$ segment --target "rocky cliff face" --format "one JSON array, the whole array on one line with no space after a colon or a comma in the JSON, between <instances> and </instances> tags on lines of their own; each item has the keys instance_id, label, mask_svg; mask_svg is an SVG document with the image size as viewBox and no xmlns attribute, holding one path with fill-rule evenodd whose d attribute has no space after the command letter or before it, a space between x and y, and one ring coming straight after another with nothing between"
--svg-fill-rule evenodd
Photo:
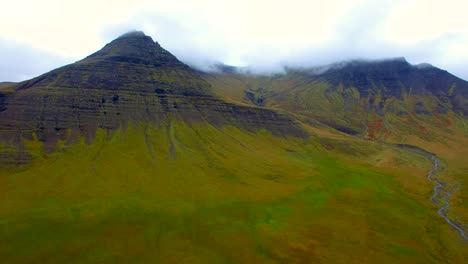
<instances>
[{"instance_id":1,"label":"rocky cliff face","mask_svg":"<svg viewBox=\"0 0 468 264\"><path fill-rule=\"evenodd\" d=\"M76 63L57 69L31 80L20 83L8 91L0 90L0 138L3 148L1 154L3 161L14 163L28 162L30 158L22 143L23 139L31 139L35 137L44 143L48 151L53 151L59 139L71 142L79 137L91 140L98 129L118 129L132 123L150 122L162 125L174 119L188 123L201 122L217 126L230 125L250 131L265 129L276 135L306 136L305 131L289 117L270 110L235 105L223 101L211 94L210 85L194 71L141 32L133 32L124 35L111 42L99 51Z\"/></svg>"},{"instance_id":2,"label":"rocky cliff face","mask_svg":"<svg viewBox=\"0 0 468 264\"><path fill-rule=\"evenodd\" d=\"M403 58L375 61L352 61L330 65L318 68L300 69L287 69L286 73L270 76L262 76L247 74L228 67L217 67L221 70L211 73L204 73L204 78L211 83L218 94L246 103L285 110L295 114L305 122L314 125L326 125L346 133L358 135L374 139L379 138L404 137L413 134L429 140L432 128L445 130L449 134L451 129L457 129L456 123L468 117L468 82L429 64L411 65Z\"/></svg>"},{"instance_id":3,"label":"rocky cliff face","mask_svg":"<svg viewBox=\"0 0 468 264\"><path fill-rule=\"evenodd\" d=\"M468 104L464 99L468 98L468 82L465 81L447 72L429 64L413 65L409 64L404 58L396 58L392 59L379 61L352 61L338 67L331 67L328 71L313 77L326 80L335 86L342 85L346 88L351 87L357 88L362 98L379 95L385 98L395 97L402 100L404 96L410 94L418 96L435 96L443 101L450 102L452 106L450 110L466 115L468 115Z\"/></svg>"}]
</instances>

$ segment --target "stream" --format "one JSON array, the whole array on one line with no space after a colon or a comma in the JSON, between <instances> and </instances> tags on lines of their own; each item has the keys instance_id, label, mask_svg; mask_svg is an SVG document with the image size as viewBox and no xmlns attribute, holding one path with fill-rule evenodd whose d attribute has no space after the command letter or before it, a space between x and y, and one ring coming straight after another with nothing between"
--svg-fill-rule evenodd
<instances>
[{"instance_id":1,"label":"stream","mask_svg":"<svg viewBox=\"0 0 468 264\"><path fill-rule=\"evenodd\" d=\"M432 155L431 158L434 166L428 174L427 179L435 183L434 189L433 187L434 192L430 199L431 202L436 205L441 206L437 212L439 216L443 218L446 222L460 234L460 236L466 240L468 240L466 233L462 226L457 223L453 221L447 216L448 208L450 207L449 198L451 197L451 193L450 193L444 188L446 185L444 182L438 179L434 178L434 174L435 175L439 169L439 159L434 155Z\"/></svg>"}]
</instances>

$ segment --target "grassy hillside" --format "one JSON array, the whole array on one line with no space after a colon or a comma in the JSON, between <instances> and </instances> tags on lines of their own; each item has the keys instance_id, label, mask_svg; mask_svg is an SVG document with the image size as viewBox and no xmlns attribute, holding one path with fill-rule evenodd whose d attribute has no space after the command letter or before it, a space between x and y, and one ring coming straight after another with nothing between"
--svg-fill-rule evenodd
<instances>
[{"instance_id":1,"label":"grassy hillside","mask_svg":"<svg viewBox=\"0 0 468 264\"><path fill-rule=\"evenodd\" d=\"M228 126L217 127L204 123L188 124L171 119L167 124L130 126L116 131L99 130L93 142L68 145L58 142L55 153L46 154L40 141L32 139L26 143L27 149L36 159L32 164L11 170L2 170L0 174L0 253L2 263L111 263L120 262L143 263L154 262L177 263L308 263L312 262L337 263L413 263L462 262L468 255L458 235L437 217L435 209L427 199L432 190L425 177L432 164L420 156L390 147L318 128L310 128L311 138L277 137L265 130L254 133Z\"/></svg>"},{"instance_id":2,"label":"grassy hillside","mask_svg":"<svg viewBox=\"0 0 468 264\"><path fill-rule=\"evenodd\" d=\"M468 223L466 166L467 123L464 115L467 108L465 82L445 72L432 68L416 68L401 60L392 61L380 67L359 64L316 78L304 71L289 71L286 75L266 76L241 75L234 72L200 75L141 32L132 32L118 38L87 58L18 84L0 84L0 247L0 263L375 263L459 263L468 258L465 241L437 215L437 207L428 200L434 189L426 177L433 164L426 158L388 143L408 143L438 154L442 161L443 171L438 173L452 194L450 217L460 223Z\"/></svg>"},{"instance_id":3,"label":"grassy hillside","mask_svg":"<svg viewBox=\"0 0 468 264\"><path fill-rule=\"evenodd\" d=\"M414 92L411 87L402 86L401 91L398 95L390 95L385 86L375 87L371 95L358 86L347 86L342 83L334 84L324 77L310 75L300 71L291 71L286 74L282 74L270 76L262 76L232 73L225 73L205 74L204 78L212 84L212 90L222 98L244 104L253 105L289 112L302 121L315 126L329 126L349 134L353 134L371 139L403 141L404 137L411 135L417 136L429 141L435 140L431 129L444 129L446 134L452 134L460 130L460 123L466 122L466 117L460 112L454 112L452 103L446 97L428 92Z\"/></svg>"},{"instance_id":4,"label":"grassy hillside","mask_svg":"<svg viewBox=\"0 0 468 264\"><path fill-rule=\"evenodd\" d=\"M323 78L312 77L299 71L291 71L286 74L271 76L261 76L238 74L234 72L210 74L204 76L212 85L212 89L221 97L244 104L257 105L260 101L262 107L288 112L322 136L341 139L346 134L352 134L356 138L360 138L382 142L401 143L418 146L438 155L444 163L443 171L439 172L438 177L448 184L447 188L452 194L450 201L452 205L449 211L449 216L454 220L465 225L468 221L468 198L466 190L468 190L468 166L464 157L468 156L468 150L465 146L468 142L468 121L463 114L452 109L452 104L442 96L424 92L403 92L399 98L397 95L388 97L382 96L386 87L381 87L380 94L378 87L374 87L377 91L376 95L364 97L358 88L341 84L335 86ZM459 89L460 95L467 91ZM350 150L349 155L355 154ZM454 86L449 89L458 89Z\"/></svg>"}]
</instances>

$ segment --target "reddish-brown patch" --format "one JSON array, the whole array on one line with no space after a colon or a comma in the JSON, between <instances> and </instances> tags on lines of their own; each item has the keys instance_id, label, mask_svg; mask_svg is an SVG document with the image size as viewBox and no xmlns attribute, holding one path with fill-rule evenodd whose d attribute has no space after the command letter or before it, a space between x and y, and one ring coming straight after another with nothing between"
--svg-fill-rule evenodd
<instances>
[{"instance_id":1,"label":"reddish-brown patch","mask_svg":"<svg viewBox=\"0 0 468 264\"><path fill-rule=\"evenodd\" d=\"M420 131L424 133L427 134L427 130L424 126L420 125L418 125L419 132Z\"/></svg>"},{"instance_id":2,"label":"reddish-brown patch","mask_svg":"<svg viewBox=\"0 0 468 264\"><path fill-rule=\"evenodd\" d=\"M325 143L322 145L326 148L324 149L331 150L335 149L335 148L332 144L326 143Z\"/></svg>"},{"instance_id":3,"label":"reddish-brown patch","mask_svg":"<svg viewBox=\"0 0 468 264\"><path fill-rule=\"evenodd\" d=\"M367 121L368 133L368 138L372 139L376 139L380 133L382 129L382 125L383 123L382 119L378 119L373 122L371 121Z\"/></svg>"},{"instance_id":4,"label":"reddish-brown patch","mask_svg":"<svg viewBox=\"0 0 468 264\"><path fill-rule=\"evenodd\" d=\"M452 126L453 124L451 120L447 118L443 119L444 124L447 126Z\"/></svg>"}]
</instances>

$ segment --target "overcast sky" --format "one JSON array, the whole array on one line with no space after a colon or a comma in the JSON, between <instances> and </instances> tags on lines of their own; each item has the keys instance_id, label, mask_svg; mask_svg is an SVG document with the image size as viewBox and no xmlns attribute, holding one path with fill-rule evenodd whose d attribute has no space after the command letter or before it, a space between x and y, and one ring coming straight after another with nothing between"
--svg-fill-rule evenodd
<instances>
[{"instance_id":1,"label":"overcast sky","mask_svg":"<svg viewBox=\"0 0 468 264\"><path fill-rule=\"evenodd\" d=\"M315 66L350 59L375 59L404 56L412 64L427 62L451 72L468 80L468 0L382 0L378 1L364 0L289 0L285 1L241 0L204 0L190 1L168 0L134 0L130 1L116 0L109 1L89 0L72 1L58 0L1 0L0 33L0 81L18 81L33 77L59 66L76 61L99 49L114 38L130 30L142 30L184 62L201 67L217 62L240 66L248 65L262 72L278 71L284 66Z\"/></svg>"}]
</instances>

